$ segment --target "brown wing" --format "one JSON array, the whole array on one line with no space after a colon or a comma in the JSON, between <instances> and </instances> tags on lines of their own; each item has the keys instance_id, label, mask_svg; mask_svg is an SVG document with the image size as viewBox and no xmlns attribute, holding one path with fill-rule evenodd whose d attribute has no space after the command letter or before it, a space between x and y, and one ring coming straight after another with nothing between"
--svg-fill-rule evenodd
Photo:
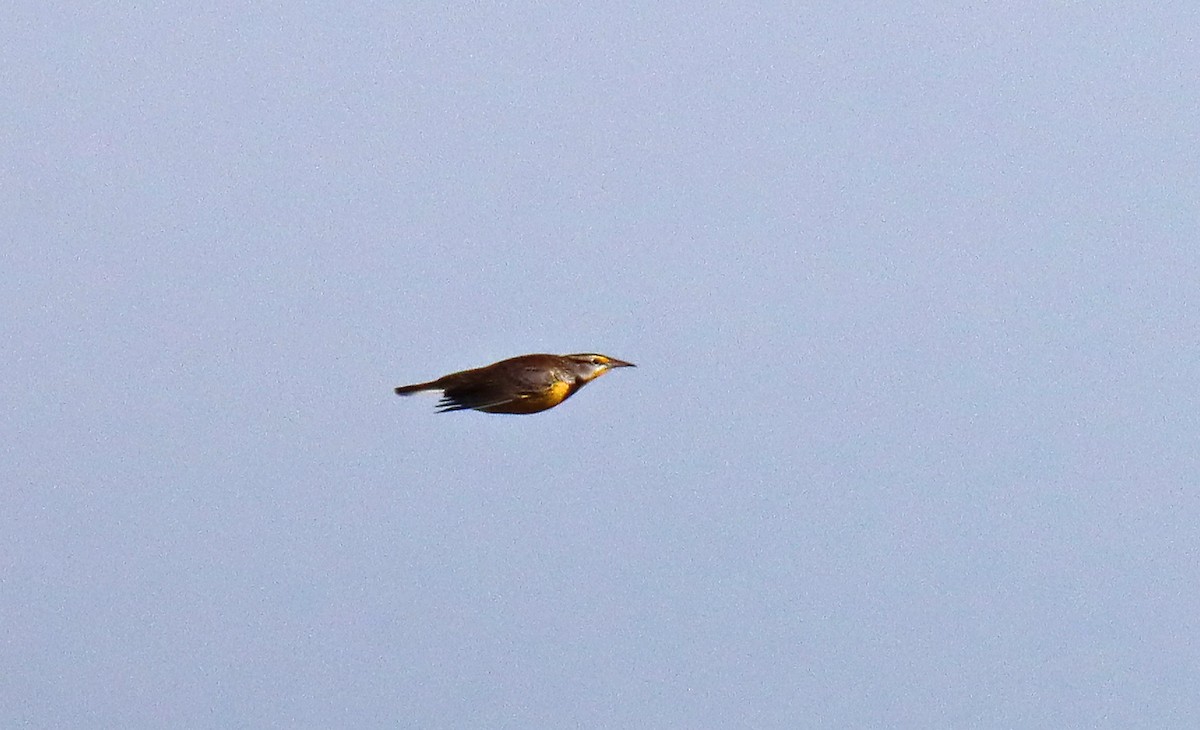
<instances>
[{"instance_id":1,"label":"brown wing","mask_svg":"<svg viewBox=\"0 0 1200 730\"><path fill-rule=\"evenodd\" d=\"M511 389L499 388L493 386L477 385L472 387L446 389L437 406L438 412L450 412L470 409L483 410L500 407L508 404L515 399Z\"/></svg>"},{"instance_id":2,"label":"brown wing","mask_svg":"<svg viewBox=\"0 0 1200 730\"><path fill-rule=\"evenodd\" d=\"M443 396L437 406L439 413L471 409L495 413L530 413L543 410L563 400L561 396L555 397L556 386L560 381L554 373L534 362L522 362L518 358L513 362L506 362L484 369L453 374L438 381L443 390Z\"/></svg>"}]
</instances>

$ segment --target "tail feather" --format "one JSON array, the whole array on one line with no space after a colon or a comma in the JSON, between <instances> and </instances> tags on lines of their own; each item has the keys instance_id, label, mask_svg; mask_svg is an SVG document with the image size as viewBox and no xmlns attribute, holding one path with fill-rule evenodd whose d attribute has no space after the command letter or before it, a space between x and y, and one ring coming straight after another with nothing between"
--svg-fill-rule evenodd
<instances>
[{"instance_id":1,"label":"tail feather","mask_svg":"<svg viewBox=\"0 0 1200 730\"><path fill-rule=\"evenodd\" d=\"M396 387L393 391L398 395L407 395L419 392L438 389L435 381L428 382Z\"/></svg>"}]
</instances>

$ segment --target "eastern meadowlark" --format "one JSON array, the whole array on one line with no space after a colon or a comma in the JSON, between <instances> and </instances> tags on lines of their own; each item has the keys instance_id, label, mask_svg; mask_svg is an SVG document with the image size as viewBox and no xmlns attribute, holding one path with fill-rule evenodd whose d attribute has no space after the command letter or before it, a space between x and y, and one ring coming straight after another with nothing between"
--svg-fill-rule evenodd
<instances>
[{"instance_id":1,"label":"eastern meadowlark","mask_svg":"<svg viewBox=\"0 0 1200 730\"><path fill-rule=\"evenodd\" d=\"M397 395L407 395L422 391L441 390L443 394L437 406L440 413L470 409L489 413L528 414L543 411L560 404L586 384L613 368L635 366L631 363L594 353L565 355L533 354L510 358L484 367L452 373L431 381L394 388Z\"/></svg>"}]
</instances>

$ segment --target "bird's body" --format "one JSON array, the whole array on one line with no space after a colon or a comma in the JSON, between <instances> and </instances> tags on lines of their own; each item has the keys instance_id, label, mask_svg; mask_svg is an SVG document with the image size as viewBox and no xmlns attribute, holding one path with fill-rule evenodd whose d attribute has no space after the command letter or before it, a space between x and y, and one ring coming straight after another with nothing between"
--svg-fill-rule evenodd
<instances>
[{"instance_id":1,"label":"bird's body","mask_svg":"<svg viewBox=\"0 0 1200 730\"><path fill-rule=\"evenodd\" d=\"M615 367L630 367L634 364L593 353L567 355L533 354L510 358L484 367L452 373L432 381L394 388L397 395L406 395L422 391L441 390L444 395L438 404L439 412L472 409L489 413L530 414L549 409L564 401L584 385Z\"/></svg>"}]
</instances>

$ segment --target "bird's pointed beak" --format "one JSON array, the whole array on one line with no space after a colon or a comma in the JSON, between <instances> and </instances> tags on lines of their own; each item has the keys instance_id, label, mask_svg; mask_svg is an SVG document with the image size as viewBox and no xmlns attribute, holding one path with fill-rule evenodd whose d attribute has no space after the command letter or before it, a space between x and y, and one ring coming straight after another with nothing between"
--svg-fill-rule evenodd
<instances>
[{"instance_id":1,"label":"bird's pointed beak","mask_svg":"<svg viewBox=\"0 0 1200 730\"><path fill-rule=\"evenodd\" d=\"M612 358L610 358L607 364L610 368L623 367L636 367L636 365L632 363Z\"/></svg>"}]
</instances>

